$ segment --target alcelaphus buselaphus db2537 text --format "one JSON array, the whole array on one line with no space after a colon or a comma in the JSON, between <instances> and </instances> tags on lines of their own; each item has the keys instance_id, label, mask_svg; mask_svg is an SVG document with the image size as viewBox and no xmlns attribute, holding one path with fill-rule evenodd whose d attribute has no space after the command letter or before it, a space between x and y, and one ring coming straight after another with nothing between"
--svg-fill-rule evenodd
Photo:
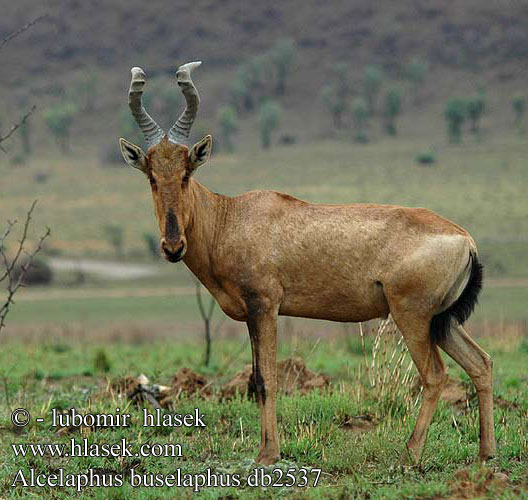
<instances>
[{"instance_id":1,"label":"alcelaphus buselaphus db2537 text","mask_svg":"<svg viewBox=\"0 0 528 500\"><path fill-rule=\"evenodd\" d=\"M372 204L328 205L308 203L283 193L271 191L252 191L233 198L213 193L194 179L192 174L211 156L212 138L208 135L190 148L187 142L200 100L190 73L201 63L193 62L179 67L175 77L186 99L185 110L166 135L144 109L141 101L146 75L140 68L134 67L128 97L130 108L148 143L147 152L123 139L119 142L124 159L131 166L142 171L149 180L161 236L161 251L168 262L183 261L210 292L228 317L247 323L252 348L253 366L252 379L261 413L261 443L257 461L264 464L274 463L280 455L276 415L276 388L277 315L323 319L344 322L359 322L391 315L403 336L423 382L423 401L414 430L404 451L405 460L419 460L438 399L448 376L438 348L448 353L470 376L478 393L480 417L480 459L485 460L492 456L495 448L492 399L492 364L490 358L465 332L462 325L472 312L481 288L482 270L474 241L463 228L426 209Z\"/></svg>"}]
</instances>

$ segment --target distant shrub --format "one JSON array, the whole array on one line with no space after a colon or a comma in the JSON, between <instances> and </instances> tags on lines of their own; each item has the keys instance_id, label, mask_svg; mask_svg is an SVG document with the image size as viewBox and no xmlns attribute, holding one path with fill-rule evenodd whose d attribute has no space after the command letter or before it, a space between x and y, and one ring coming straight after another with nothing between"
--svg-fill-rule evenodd
<instances>
[{"instance_id":1,"label":"distant shrub","mask_svg":"<svg viewBox=\"0 0 528 500\"><path fill-rule=\"evenodd\" d=\"M478 134L480 129L480 121L485 109L485 96L484 92L479 92L478 95L469 98L466 103L467 109L467 114L471 124L471 132L474 134Z\"/></svg>"},{"instance_id":2,"label":"distant shrub","mask_svg":"<svg viewBox=\"0 0 528 500\"><path fill-rule=\"evenodd\" d=\"M364 94L367 104L368 114L375 114L377 103L379 92L380 92L383 80L383 71L378 65L368 65L365 71L363 81L363 86Z\"/></svg>"},{"instance_id":3,"label":"distant shrub","mask_svg":"<svg viewBox=\"0 0 528 500\"><path fill-rule=\"evenodd\" d=\"M284 38L276 41L269 54L270 58L275 70L276 77L275 94L278 95L284 95L286 88L286 79L288 74L291 70L291 65L295 57L296 50L295 41L290 38Z\"/></svg>"},{"instance_id":4,"label":"distant shrub","mask_svg":"<svg viewBox=\"0 0 528 500\"><path fill-rule=\"evenodd\" d=\"M349 100L351 88L348 75L348 66L343 63L337 63L333 69L333 81L322 88L320 94L322 100L332 117L333 123L336 128L343 128L343 117L349 108Z\"/></svg>"},{"instance_id":5,"label":"distant shrub","mask_svg":"<svg viewBox=\"0 0 528 500\"><path fill-rule=\"evenodd\" d=\"M53 272L47 261L41 257L35 257L24 274L23 283L28 286L35 285L47 285L53 282ZM14 270L14 275L17 280L22 272L22 267L27 265L27 260L19 262Z\"/></svg>"},{"instance_id":6,"label":"distant shrub","mask_svg":"<svg viewBox=\"0 0 528 500\"><path fill-rule=\"evenodd\" d=\"M38 171L33 176L34 181L39 184L43 184L47 182L50 176L50 172Z\"/></svg>"},{"instance_id":7,"label":"distant shrub","mask_svg":"<svg viewBox=\"0 0 528 500\"><path fill-rule=\"evenodd\" d=\"M236 76L231 87L231 101L236 110L239 112L252 109L253 107L253 102L247 80L243 74L239 71Z\"/></svg>"},{"instance_id":8,"label":"distant shrub","mask_svg":"<svg viewBox=\"0 0 528 500\"><path fill-rule=\"evenodd\" d=\"M343 122L342 118L344 110L344 107L340 101L338 97L336 86L333 84L327 84L321 89L320 94L322 101L324 105L331 115L333 124L335 128L342 128Z\"/></svg>"},{"instance_id":9,"label":"distant shrub","mask_svg":"<svg viewBox=\"0 0 528 500\"><path fill-rule=\"evenodd\" d=\"M94 372L104 373L108 373L111 368L111 364L107 355L104 349L100 349L95 352L93 362Z\"/></svg>"},{"instance_id":10,"label":"distant shrub","mask_svg":"<svg viewBox=\"0 0 528 500\"><path fill-rule=\"evenodd\" d=\"M400 89L396 88L391 88L386 94L384 99L383 110L383 114L385 121L385 128L386 132L390 135L396 135L397 132L396 127L396 120L397 116L401 113L402 105L402 93Z\"/></svg>"},{"instance_id":11,"label":"distant shrub","mask_svg":"<svg viewBox=\"0 0 528 500\"><path fill-rule=\"evenodd\" d=\"M98 74L92 69L86 69L78 76L73 86L74 91L77 102L81 102L81 108L83 112L93 112L96 101L97 94Z\"/></svg>"},{"instance_id":12,"label":"distant shrub","mask_svg":"<svg viewBox=\"0 0 528 500\"><path fill-rule=\"evenodd\" d=\"M264 84L268 76L270 60L267 54L259 54L252 57L238 68L236 77L233 84L232 90L233 104L238 112L247 111L251 111L255 108L255 104L258 100L259 95L263 94Z\"/></svg>"},{"instance_id":13,"label":"distant shrub","mask_svg":"<svg viewBox=\"0 0 528 500\"><path fill-rule=\"evenodd\" d=\"M295 144L297 141L297 137L291 134L282 134L279 138L278 140L279 144L284 145L291 145Z\"/></svg>"},{"instance_id":14,"label":"distant shrub","mask_svg":"<svg viewBox=\"0 0 528 500\"><path fill-rule=\"evenodd\" d=\"M404 77L411 83L413 92L413 97L415 102L418 102L418 97L420 90L424 85L426 78L428 70L428 62L419 58L413 58L410 62L405 65L403 73Z\"/></svg>"},{"instance_id":15,"label":"distant shrub","mask_svg":"<svg viewBox=\"0 0 528 500\"><path fill-rule=\"evenodd\" d=\"M453 143L458 143L461 141L462 133L462 126L467 115L467 104L465 100L460 98L450 98L446 104L444 113L447 123L449 140Z\"/></svg>"},{"instance_id":16,"label":"distant shrub","mask_svg":"<svg viewBox=\"0 0 528 500\"><path fill-rule=\"evenodd\" d=\"M437 158L434 152L430 151L425 151L427 152L422 152L417 154L415 158L416 162L423 165L431 165L437 162Z\"/></svg>"},{"instance_id":17,"label":"distant shrub","mask_svg":"<svg viewBox=\"0 0 528 500\"><path fill-rule=\"evenodd\" d=\"M54 106L44 111L43 116L47 126L54 136L63 153L68 153L70 150L70 140L71 130L77 110L76 106L70 102L65 102Z\"/></svg>"},{"instance_id":18,"label":"distant shrub","mask_svg":"<svg viewBox=\"0 0 528 500\"><path fill-rule=\"evenodd\" d=\"M369 110L367 101L361 97L356 97L352 103L351 109L353 118L355 131L354 132L354 137L355 141L360 143L364 143L368 142L368 137L366 131L366 125L369 115Z\"/></svg>"},{"instance_id":19,"label":"distant shrub","mask_svg":"<svg viewBox=\"0 0 528 500\"><path fill-rule=\"evenodd\" d=\"M221 132L221 146L228 152L234 152L234 145L232 139L233 134L236 133L239 127L237 111L233 106L226 105L220 107L217 113L217 118Z\"/></svg>"},{"instance_id":20,"label":"distant shrub","mask_svg":"<svg viewBox=\"0 0 528 500\"><path fill-rule=\"evenodd\" d=\"M264 149L268 149L271 145L271 136L273 131L278 127L282 111L280 104L276 101L268 100L261 105L259 111L259 124L261 140L261 144Z\"/></svg>"}]
</instances>

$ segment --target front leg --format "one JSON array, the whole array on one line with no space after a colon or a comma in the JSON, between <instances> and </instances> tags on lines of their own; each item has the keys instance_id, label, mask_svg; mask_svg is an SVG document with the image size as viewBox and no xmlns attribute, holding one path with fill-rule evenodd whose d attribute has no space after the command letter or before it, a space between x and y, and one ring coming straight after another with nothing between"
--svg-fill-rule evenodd
<instances>
[{"instance_id":1,"label":"front leg","mask_svg":"<svg viewBox=\"0 0 528 500\"><path fill-rule=\"evenodd\" d=\"M277 426L276 409L277 376L276 369L277 337L277 318L278 308L265 303L268 301L253 298L252 303L248 305L248 316L247 323L252 347L253 361L251 381L252 388L256 394L261 416L261 443L259 453L256 461L264 465L274 464L280 457L280 449Z\"/></svg>"}]
</instances>

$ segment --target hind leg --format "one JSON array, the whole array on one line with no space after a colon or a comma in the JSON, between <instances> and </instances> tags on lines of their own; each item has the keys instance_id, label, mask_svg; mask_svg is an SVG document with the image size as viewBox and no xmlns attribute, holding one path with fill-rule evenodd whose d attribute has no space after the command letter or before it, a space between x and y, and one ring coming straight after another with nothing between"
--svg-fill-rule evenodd
<instances>
[{"instance_id":1,"label":"hind leg","mask_svg":"<svg viewBox=\"0 0 528 500\"><path fill-rule=\"evenodd\" d=\"M479 402L480 432L480 447L479 458L484 462L495 455L495 443L493 409L492 380L492 362L490 356L478 346L466 332L463 327L453 322L450 332L446 339L439 343L440 347L463 368L471 379L476 389Z\"/></svg>"},{"instance_id":2,"label":"hind leg","mask_svg":"<svg viewBox=\"0 0 528 500\"><path fill-rule=\"evenodd\" d=\"M447 372L437 347L432 344L430 337L430 318L424 318L410 317L409 313L403 314L393 313L393 317L404 338L414 363L418 369L423 385L423 400L415 426L407 445L406 454L401 458L404 462L411 458L414 463L419 462L426 439L428 430L442 390L447 380Z\"/></svg>"}]
</instances>

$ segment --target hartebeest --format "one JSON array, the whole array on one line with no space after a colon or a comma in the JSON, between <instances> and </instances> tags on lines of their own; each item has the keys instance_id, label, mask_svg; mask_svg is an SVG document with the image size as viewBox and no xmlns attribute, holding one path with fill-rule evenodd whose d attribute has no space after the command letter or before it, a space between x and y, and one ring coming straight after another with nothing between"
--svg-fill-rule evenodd
<instances>
[{"instance_id":1,"label":"hartebeest","mask_svg":"<svg viewBox=\"0 0 528 500\"><path fill-rule=\"evenodd\" d=\"M489 356L468 336L462 325L472 312L481 288L482 270L474 241L463 228L426 209L374 204L329 205L311 204L283 193L272 191L252 191L233 198L213 193L191 177L197 168L206 162L211 154L212 140L210 134L189 149L186 143L199 106L199 96L191 78L191 72L200 62L182 65L175 75L186 100L185 110L166 135L141 105L146 73L134 67L128 96L130 108L149 145L146 154L137 146L120 138L121 151L126 162L146 175L150 182L156 215L161 233L161 251L168 262L183 261L211 293L228 317L247 323L252 348L253 366L252 378L261 414L261 444L257 461L264 464L274 463L280 455L276 416L276 381L277 315L314 318L344 322L359 322L391 315L403 336L423 382L423 402L413 431L404 454L406 460L419 461L428 429L447 375L438 347L448 353L470 376L478 393L480 417L480 458L484 461L492 456L495 448L492 391L492 364Z\"/></svg>"}]
</instances>

